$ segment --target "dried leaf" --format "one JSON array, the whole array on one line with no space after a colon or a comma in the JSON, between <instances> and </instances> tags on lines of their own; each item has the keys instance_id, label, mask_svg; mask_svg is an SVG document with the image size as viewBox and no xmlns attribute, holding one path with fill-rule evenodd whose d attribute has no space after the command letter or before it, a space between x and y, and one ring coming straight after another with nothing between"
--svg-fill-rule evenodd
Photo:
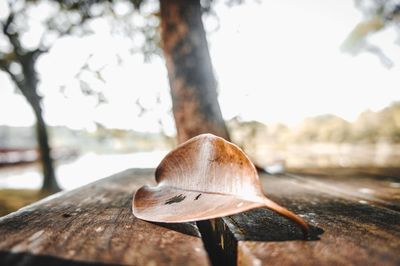
<instances>
[{"instance_id":1,"label":"dried leaf","mask_svg":"<svg viewBox=\"0 0 400 266\"><path fill-rule=\"evenodd\" d=\"M265 197L257 172L253 164L240 148L233 144L211 134L203 134L189 140L170 152L161 162L156 171L157 186L142 186L135 194L132 204L133 214L140 219L157 222L166 222L170 223L196 221L231 215L255 208L266 207L290 219L299 224L304 232L308 232L308 226L300 217Z\"/></svg>"}]
</instances>

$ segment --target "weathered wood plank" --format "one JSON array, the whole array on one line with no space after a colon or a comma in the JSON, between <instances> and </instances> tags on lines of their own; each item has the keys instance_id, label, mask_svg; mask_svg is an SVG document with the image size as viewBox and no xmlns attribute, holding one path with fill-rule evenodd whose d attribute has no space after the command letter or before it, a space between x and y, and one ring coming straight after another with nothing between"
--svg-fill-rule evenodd
<instances>
[{"instance_id":1,"label":"weathered wood plank","mask_svg":"<svg viewBox=\"0 0 400 266\"><path fill-rule=\"evenodd\" d=\"M370 173L350 172L342 172L338 175L333 171L318 171L321 173L317 175L304 174L300 175L292 174L287 174L292 177L301 180L304 185L307 184L321 190L335 194L339 194L359 200L391 209L400 211L400 175L396 177L387 175L379 176Z\"/></svg>"},{"instance_id":2,"label":"weathered wood plank","mask_svg":"<svg viewBox=\"0 0 400 266\"><path fill-rule=\"evenodd\" d=\"M170 225L149 223L135 218L132 214L131 207L132 193L142 185L153 182L153 171L145 170L128 170L124 172L69 192L59 194L27 207L0 219L0 265L84 265L89 264L142 265L185 265L189 262L193 265L209 265L208 257L201 240L197 226L193 224Z\"/></svg>"},{"instance_id":3,"label":"weathered wood plank","mask_svg":"<svg viewBox=\"0 0 400 266\"><path fill-rule=\"evenodd\" d=\"M215 220L213 225L215 237L227 258L236 255L238 265L400 265L400 213L387 208L371 205L364 201L360 201L342 194L336 196L331 192L321 191L320 187L314 188L303 180L286 176L262 176L261 178L266 192L269 197L299 214L313 226L312 233L313 240L305 241L301 240L301 232L294 224L270 211L265 209L259 209L236 215ZM320 235L320 240L315 239ZM234 264L235 260L229 263Z\"/></svg>"}]
</instances>

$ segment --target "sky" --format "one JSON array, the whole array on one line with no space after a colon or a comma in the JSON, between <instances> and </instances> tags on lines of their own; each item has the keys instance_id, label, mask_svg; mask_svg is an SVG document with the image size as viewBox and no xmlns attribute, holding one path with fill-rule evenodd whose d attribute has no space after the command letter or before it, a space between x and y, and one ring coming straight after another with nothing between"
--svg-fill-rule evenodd
<instances>
[{"instance_id":1,"label":"sky","mask_svg":"<svg viewBox=\"0 0 400 266\"><path fill-rule=\"evenodd\" d=\"M370 109L376 111L383 108L392 102L400 100L400 91L397 83L400 66L399 46L395 44L396 36L394 29L388 29L371 37L371 42L380 46L396 64L390 69L384 67L376 56L365 52L355 56L341 52L340 47L349 33L362 18L360 12L354 8L352 0L269 0L258 3L254 0L234 8L218 4L215 10L219 18L205 16L204 21L208 33L209 47L218 83L219 100L224 118L229 119L238 116L245 120L256 120L266 123L283 123L294 126L307 117L330 113L352 122L363 110ZM95 33L84 38L69 37L58 40L49 53L41 57L37 66L41 79L40 90L44 97L45 120L51 125L64 125L76 129L95 130L94 121L101 123L108 127L157 132L162 128L168 134L174 134L174 125L170 111L171 105L166 68L163 59L156 57L149 63L143 63L143 55L128 52L132 44L132 39L109 35L109 24L103 20L97 20L90 25ZM0 125L28 126L34 123L32 112L22 96L16 94L6 74L0 72ZM108 100L106 104L98 105L95 99L82 95L76 75L86 61L101 72L104 81L99 80L87 71L80 76L96 90L103 92ZM38 35L33 33L25 37L25 43L34 45ZM143 115L136 101L148 110ZM60 93L60 88L64 88L64 93Z\"/></svg>"}]
</instances>

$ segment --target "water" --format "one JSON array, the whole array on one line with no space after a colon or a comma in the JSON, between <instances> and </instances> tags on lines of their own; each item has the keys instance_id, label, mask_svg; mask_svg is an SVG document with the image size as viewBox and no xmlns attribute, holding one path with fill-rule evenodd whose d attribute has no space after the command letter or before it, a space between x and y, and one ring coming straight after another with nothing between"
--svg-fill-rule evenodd
<instances>
[{"instance_id":1,"label":"water","mask_svg":"<svg viewBox=\"0 0 400 266\"><path fill-rule=\"evenodd\" d=\"M166 151L155 151L151 152L144 152L125 154L104 154L88 153L83 155L72 161L64 162L59 163L56 169L57 180L62 189L67 190L73 189L86 184L125 170L131 168L155 168L166 154ZM40 189L42 182L42 176L38 164L24 166L0 168L0 189L8 188L15 189Z\"/></svg>"},{"instance_id":2,"label":"water","mask_svg":"<svg viewBox=\"0 0 400 266\"><path fill-rule=\"evenodd\" d=\"M307 145L293 145L284 149L278 149L271 146L265 146L259 147L259 153L252 153L252 158L260 165L265 166L269 166L269 171L277 173L285 171L285 166L295 168L320 167L400 167L400 145L376 144L367 145L363 144L309 144ZM155 168L166 154L168 151L155 151L151 152L142 152L126 154L105 154L87 153L72 161L65 162L60 162L56 170L58 182L63 189L69 190L111 175L122 171L129 168ZM36 189L40 188L42 181L42 177L38 164L32 164L23 166L0 168L0 189L5 188Z\"/></svg>"}]
</instances>

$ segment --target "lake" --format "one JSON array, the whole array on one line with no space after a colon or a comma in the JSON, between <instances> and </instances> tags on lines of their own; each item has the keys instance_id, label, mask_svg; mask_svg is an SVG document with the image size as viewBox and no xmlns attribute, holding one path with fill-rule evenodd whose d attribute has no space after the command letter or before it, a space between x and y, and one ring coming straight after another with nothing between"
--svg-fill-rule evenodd
<instances>
[{"instance_id":1,"label":"lake","mask_svg":"<svg viewBox=\"0 0 400 266\"><path fill-rule=\"evenodd\" d=\"M56 165L56 173L58 182L62 189L69 190L117 173L129 168L155 168L167 153L167 151L153 151L151 152L143 152L124 154L108 154L86 153L72 160L58 162ZM13 166L0 168L0 189L8 188L9 189L37 189L41 188L42 176L39 163L20 166Z\"/></svg>"}]
</instances>

